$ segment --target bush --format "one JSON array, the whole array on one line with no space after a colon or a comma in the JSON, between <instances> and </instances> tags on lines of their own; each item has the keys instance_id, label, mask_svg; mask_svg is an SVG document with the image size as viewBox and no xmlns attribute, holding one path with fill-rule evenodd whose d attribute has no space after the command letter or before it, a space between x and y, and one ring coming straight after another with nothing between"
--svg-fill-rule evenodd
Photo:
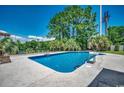
<instances>
[{"instance_id":1,"label":"bush","mask_svg":"<svg viewBox=\"0 0 124 93\"><path fill-rule=\"evenodd\" d=\"M49 47L50 45L50 50L53 51L72 51L70 50L74 51L77 50L81 50L81 49L78 43L75 43L77 42L73 39L67 39L69 40L64 39L62 40L57 40L51 41Z\"/></svg>"},{"instance_id":2,"label":"bush","mask_svg":"<svg viewBox=\"0 0 124 93\"><path fill-rule=\"evenodd\" d=\"M107 37L103 36L97 36L93 38L89 40L89 41L88 45L89 49L100 51L108 50L110 48L111 42Z\"/></svg>"},{"instance_id":3,"label":"bush","mask_svg":"<svg viewBox=\"0 0 124 93\"><path fill-rule=\"evenodd\" d=\"M119 45L117 43L115 46L115 49L113 50L118 51L119 49Z\"/></svg>"},{"instance_id":4,"label":"bush","mask_svg":"<svg viewBox=\"0 0 124 93\"><path fill-rule=\"evenodd\" d=\"M64 49L67 50L72 51L70 50L74 51L78 51L81 50L81 49L78 43L75 43L77 42L73 39L69 39L65 44Z\"/></svg>"}]
</instances>

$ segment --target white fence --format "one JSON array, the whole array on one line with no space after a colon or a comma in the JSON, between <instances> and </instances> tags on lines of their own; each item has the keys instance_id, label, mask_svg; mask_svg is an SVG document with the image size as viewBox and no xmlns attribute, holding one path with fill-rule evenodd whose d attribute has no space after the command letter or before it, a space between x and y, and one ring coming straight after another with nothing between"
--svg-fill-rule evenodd
<instances>
[{"instance_id":1,"label":"white fence","mask_svg":"<svg viewBox=\"0 0 124 93\"><path fill-rule=\"evenodd\" d=\"M118 51L124 51L124 45L111 45L110 50L113 51L117 50Z\"/></svg>"}]
</instances>

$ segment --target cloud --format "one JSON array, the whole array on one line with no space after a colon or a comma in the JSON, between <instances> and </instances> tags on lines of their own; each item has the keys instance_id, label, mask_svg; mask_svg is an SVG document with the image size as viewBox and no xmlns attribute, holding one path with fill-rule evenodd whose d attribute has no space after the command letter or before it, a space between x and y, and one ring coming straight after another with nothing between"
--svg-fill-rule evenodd
<instances>
[{"instance_id":1,"label":"cloud","mask_svg":"<svg viewBox=\"0 0 124 93\"><path fill-rule=\"evenodd\" d=\"M2 30L0 30L1 33L8 33L6 31Z\"/></svg>"},{"instance_id":2,"label":"cloud","mask_svg":"<svg viewBox=\"0 0 124 93\"><path fill-rule=\"evenodd\" d=\"M45 37L39 36L37 36L29 35L27 38L16 35L10 35L10 39L11 38L15 41L19 40L19 41L23 42L35 40L36 41L51 41L56 39L52 37L52 38ZM6 31L2 30L0 30L0 32L4 33L8 33Z\"/></svg>"},{"instance_id":3,"label":"cloud","mask_svg":"<svg viewBox=\"0 0 124 93\"><path fill-rule=\"evenodd\" d=\"M15 35L12 35L9 37L17 39L22 39L23 37Z\"/></svg>"},{"instance_id":4,"label":"cloud","mask_svg":"<svg viewBox=\"0 0 124 93\"><path fill-rule=\"evenodd\" d=\"M31 40L42 41L51 41L56 39L54 38L49 38L45 37L35 36L29 35L28 37L31 42Z\"/></svg>"},{"instance_id":5,"label":"cloud","mask_svg":"<svg viewBox=\"0 0 124 93\"><path fill-rule=\"evenodd\" d=\"M18 40L22 42L28 41L28 39L17 35L11 35L10 38L11 38L15 41Z\"/></svg>"}]
</instances>

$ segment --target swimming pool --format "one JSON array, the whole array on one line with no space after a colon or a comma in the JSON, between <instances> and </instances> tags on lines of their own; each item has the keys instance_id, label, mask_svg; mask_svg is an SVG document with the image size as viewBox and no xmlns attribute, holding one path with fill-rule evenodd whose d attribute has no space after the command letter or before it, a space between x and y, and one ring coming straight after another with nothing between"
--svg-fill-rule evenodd
<instances>
[{"instance_id":1,"label":"swimming pool","mask_svg":"<svg viewBox=\"0 0 124 93\"><path fill-rule=\"evenodd\" d=\"M38 56L28 57L31 59L39 63L52 69L59 72L71 72L75 70L82 65L87 61L95 56L94 54L90 54L89 52L63 52L65 53L50 54L48 55Z\"/></svg>"}]
</instances>

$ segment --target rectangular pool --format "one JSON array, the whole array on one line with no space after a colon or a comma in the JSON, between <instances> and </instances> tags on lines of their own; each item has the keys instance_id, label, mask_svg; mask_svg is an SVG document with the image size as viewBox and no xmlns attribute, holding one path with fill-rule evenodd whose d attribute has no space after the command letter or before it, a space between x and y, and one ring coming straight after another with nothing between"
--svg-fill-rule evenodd
<instances>
[{"instance_id":1,"label":"rectangular pool","mask_svg":"<svg viewBox=\"0 0 124 93\"><path fill-rule=\"evenodd\" d=\"M87 61L92 58L96 56L93 54L88 53L90 52L63 52L65 53L50 54L48 55L38 56L28 57L33 60L34 60L34 61L39 63L52 69L59 72L71 72L73 71L82 65Z\"/></svg>"}]
</instances>

